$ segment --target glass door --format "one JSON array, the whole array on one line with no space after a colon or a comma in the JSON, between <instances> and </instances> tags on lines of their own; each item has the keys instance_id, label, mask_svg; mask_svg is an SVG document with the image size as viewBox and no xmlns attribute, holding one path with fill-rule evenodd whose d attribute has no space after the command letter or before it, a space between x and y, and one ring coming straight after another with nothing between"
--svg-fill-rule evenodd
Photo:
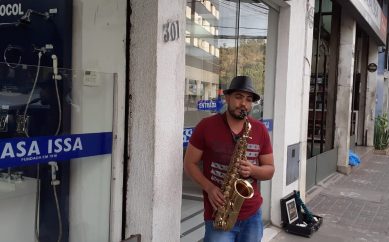
<instances>
[{"instance_id":1,"label":"glass door","mask_svg":"<svg viewBox=\"0 0 389 242\"><path fill-rule=\"evenodd\" d=\"M240 1L236 0L195 0L187 1L186 12L186 62L185 93L184 146L184 152L194 128L202 118L225 111L224 99L222 90L226 89L234 76L239 75L248 75L253 80L256 91L260 94L261 100L255 103L251 115L260 121L263 117L263 108L266 101L273 103L273 100L264 100L266 70L267 60L268 33L270 15L277 15L272 21L271 27L277 29L278 13L262 1L245 0ZM182 241L197 241L203 237L203 212L202 191L199 186L184 175L183 180L182 225ZM265 200L270 200L270 182L262 184L261 190L265 195ZM268 221L270 214L270 205L266 204L264 215ZM276 45L276 39L274 38L271 45ZM270 59L275 62L275 56Z\"/></svg>"}]
</instances>

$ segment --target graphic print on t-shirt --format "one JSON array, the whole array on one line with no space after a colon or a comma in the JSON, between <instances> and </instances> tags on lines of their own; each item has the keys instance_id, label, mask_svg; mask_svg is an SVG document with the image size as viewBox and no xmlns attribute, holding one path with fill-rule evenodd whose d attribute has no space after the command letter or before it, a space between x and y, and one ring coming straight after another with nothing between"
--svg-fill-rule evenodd
<instances>
[{"instance_id":1,"label":"graphic print on t-shirt","mask_svg":"<svg viewBox=\"0 0 389 242\"><path fill-rule=\"evenodd\" d=\"M211 180L216 182L219 184L223 184L224 178L228 168L228 165L224 165L219 162L213 161L211 163ZM255 165L258 165L258 157L260 150L260 145L256 144L249 144L247 145L246 156L248 161ZM247 180L251 183L254 181L251 179Z\"/></svg>"}]
</instances>

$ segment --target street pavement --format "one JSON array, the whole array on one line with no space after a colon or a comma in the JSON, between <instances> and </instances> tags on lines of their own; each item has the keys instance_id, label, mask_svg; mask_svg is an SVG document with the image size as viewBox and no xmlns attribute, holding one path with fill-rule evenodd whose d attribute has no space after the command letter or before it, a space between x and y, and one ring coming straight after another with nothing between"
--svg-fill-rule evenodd
<instances>
[{"instance_id":1,"label":"street pavement","mask_svg":"<svg viewBox=\"0 0 389 242\"><path fill-rule=\"evenodd\" d=\"M361 163L358 167L354 167L351 175L343 175L339 173L335 173L323 182L319 184L309 191L307 197L307 207L315 214L323 217L323 223L321 227L308 238L287 233L284 231L279 232L270 242L302 242L300 241L312 242L389 242L389 156L373 154L372 148L362 147L357 147L356 153L361 157Z\"/></svg>"}]
</instances>

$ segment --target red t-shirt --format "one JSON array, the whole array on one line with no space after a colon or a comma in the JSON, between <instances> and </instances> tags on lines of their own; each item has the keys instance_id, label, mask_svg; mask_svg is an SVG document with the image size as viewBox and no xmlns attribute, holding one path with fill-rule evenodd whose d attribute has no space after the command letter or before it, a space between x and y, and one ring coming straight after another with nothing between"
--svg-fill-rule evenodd
<instances>
[{"instance_id":1,"label":"red t-shirt","mask_svg":"<svg viewBox=\"0 0 389 242\"><path fill-rule=\"evenodd\" d=\"M232 133L226 119L226 113L211 116L204 119L197 125L191 137L190 142L193 146L203 151L202 157L203 165L203 173L205 177L220 187L223 182L223 178L228 168L235 145ZM265 126L259 121L249 117L249 121L252 126L249 136L252 138L247 140L248 144L246 154L247 160L258 166L258 156L272 153L272 148L268 132ZM262 198L257 186L257 180L253 178L248 178L254 189L254 196L250 199L246 199L241 208L238 220L243 220L248 218L256 212L260 207L262 203ZM209 201L207 193L203 190L204 200L204 220L212 220L213 210L212 206Z\"/></svg>"}]
</instances>

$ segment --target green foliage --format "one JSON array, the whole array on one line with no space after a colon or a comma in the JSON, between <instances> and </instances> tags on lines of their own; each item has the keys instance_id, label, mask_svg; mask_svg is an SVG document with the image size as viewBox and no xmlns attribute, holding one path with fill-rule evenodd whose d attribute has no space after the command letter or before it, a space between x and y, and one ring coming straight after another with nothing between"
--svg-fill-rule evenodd
<instances>
[{"instance_id":1,"label":"green foliage","mask_svg":"<svg viewBox=\"0 0 389 242\"><path fill-rule=\"evenodd\" d=\"M375 118L374 135L374 148L378 150L382 150L386 149L389 145L389 128L387 114L382 114L384 115L378 115L376 119Z\"/></svg>"},{"instance_id":2,"label":"green foliage","mask_svg":"<svg viewBox=\"0 0 389 242\"><path fill-rule=\"evenodd\" d=\"M250 77L253 81L254 87L260 94L264 93L265 60L266 50L266 41L262 39L257 39L253 40L240 40L239 43L238 56L236 56L236 47L220 47L220 79L222 84L227 85L232 79L236 74L236 64L237 66L239 75L246 75Z\"/></svg>"}]
</instances>

